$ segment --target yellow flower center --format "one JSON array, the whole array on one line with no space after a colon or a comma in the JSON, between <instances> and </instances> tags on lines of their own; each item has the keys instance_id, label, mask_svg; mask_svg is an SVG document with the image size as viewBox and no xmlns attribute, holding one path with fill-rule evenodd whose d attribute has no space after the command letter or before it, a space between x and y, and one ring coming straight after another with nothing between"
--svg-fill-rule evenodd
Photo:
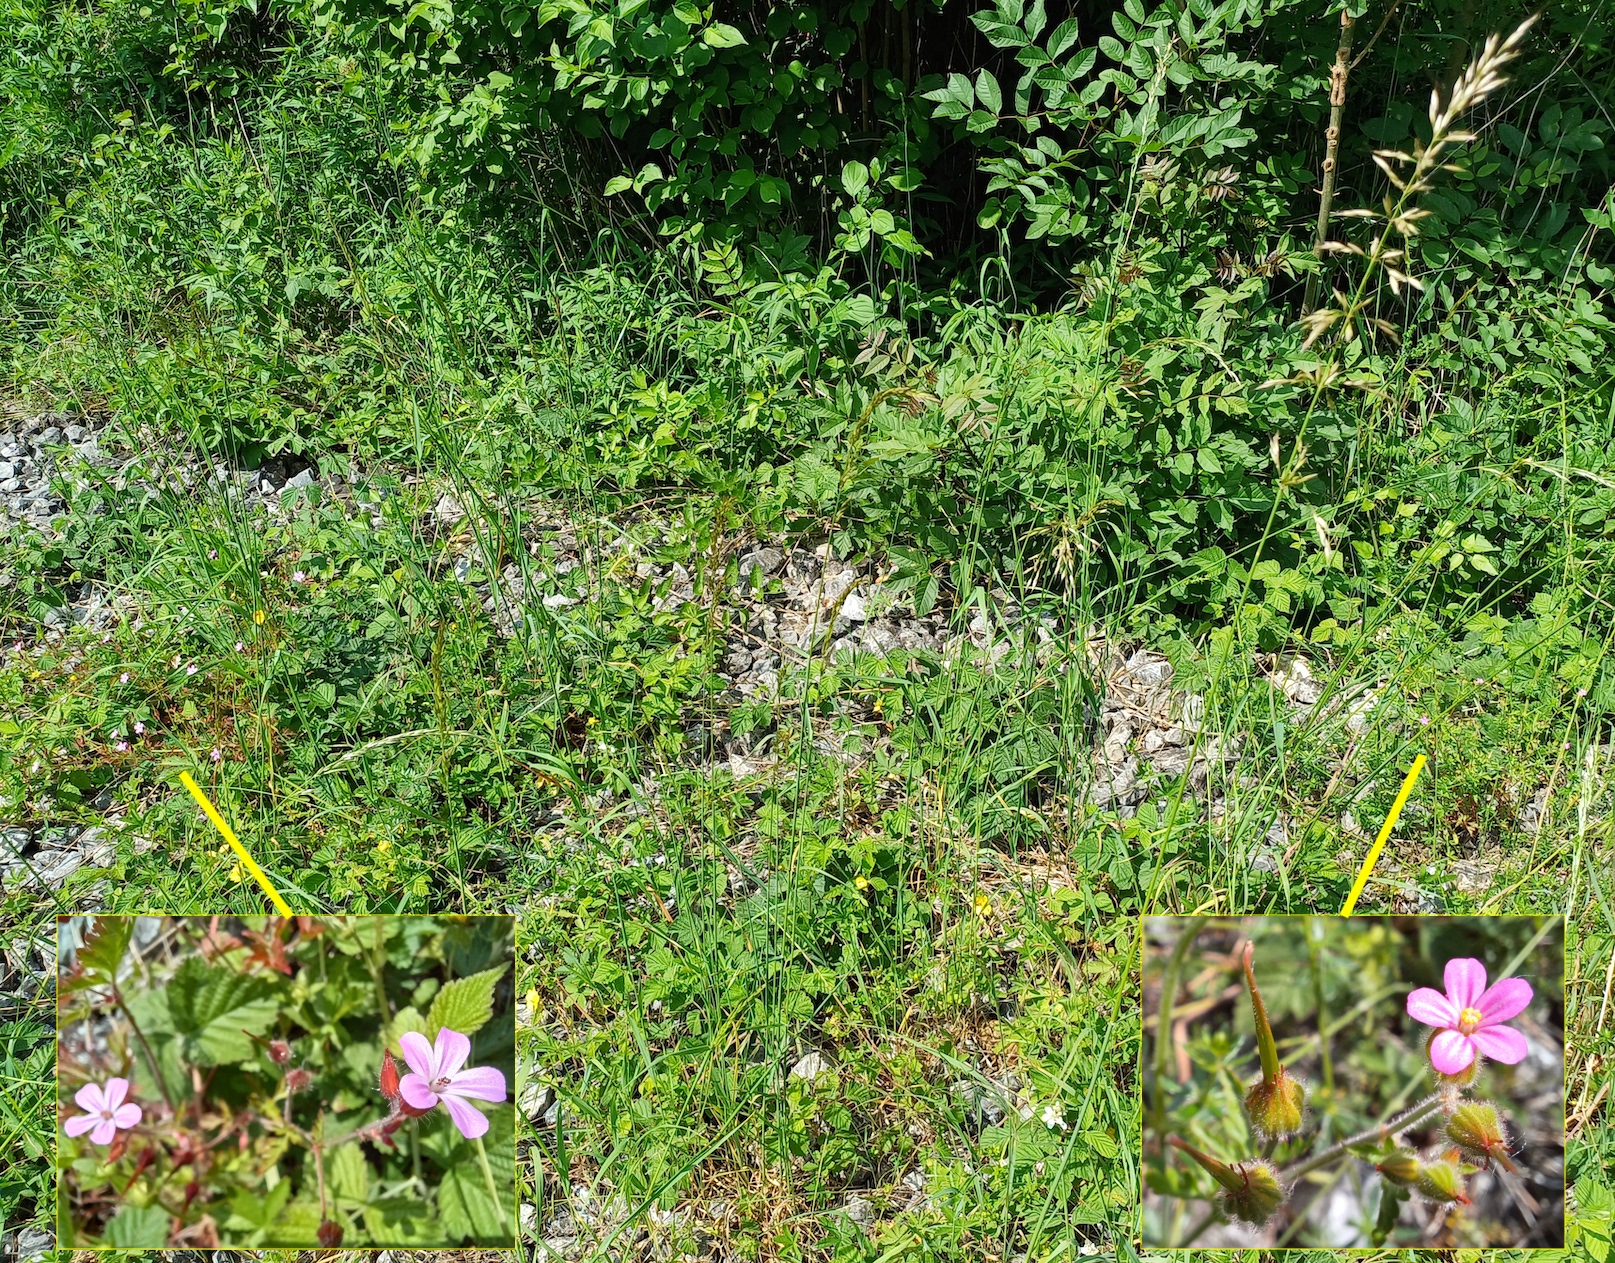
<instances>
[{"instance_id":1,"label":"yellow flower center","mask_svg":"<svg viewBox=\"0 0 1615 1263\"><path fill-rule=\"evenodd\" d=\"M1483 1020L1483 1014L1476 1009L1466 1007L1460 1012L1458 1027L1461 1033L1467 1036L1473 1033L1481 1024Z\"/></svg>"}]
</instances>

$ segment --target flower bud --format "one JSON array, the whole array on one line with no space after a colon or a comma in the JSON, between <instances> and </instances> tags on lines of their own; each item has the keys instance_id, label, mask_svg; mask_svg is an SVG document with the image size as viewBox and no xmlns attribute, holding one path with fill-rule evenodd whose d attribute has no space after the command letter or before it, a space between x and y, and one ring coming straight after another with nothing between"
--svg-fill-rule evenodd
<instances>
[{"instance_id":1,"label":"flower bud","mask_svg":"<svg viewBox=\"0 0 1615 1263\"><path fill-rule=\"evenodd\" d=\"M1235 1164L1245 1182L1240 1190L1226 1190L1222 1199L1225 1210L1233 1217L1259 1227L1265 1224L1285 1201L1285 1195L1274 1168L1261 1159Z\"/></svg>"},{"instance_id":2,"label":"flower bud","mask_svg":"<svg viewBox=\"0 0 1615 1263\"><path fill-rule=\"evenodd\" d=\"M1506 1138L1496 1110L1491 1104L1470 1102L1459 1106L1451 1115L1446 1130L1447 1137L1457 1146L1464 1156L1481 1163L1498 1162L1511 1172L1516 1170L1508 1156Z\"/></svg>"},{"instance_id":3,"label":"flower bud","mask_svg":"<svg viewBox=\"0 0 1615 1263\"><path fill-rule=\"evenodd\" d=\"M285 1065L291 1060L292 1051L288 1042L278 1039L268 1041L267 1049L271 1060L277 1065Z\"/></svg>"},{"instance_id":4,"label":"flower bud","mask_svg":"<svg viewBox=\"0 0 1615 1263\"><path fill-rule=\"evenodd\" d=\"M384 1049L384 1055L379 1077L379 1089L384 1098L390 1101L397 1099L400 1094L400 1077L395 1063L390 1052Z\"/></svg>"},{"instance_id":5,"label":"flower bud","mask_svg":"<svg viewBox=\"0 0 1615 1263\"><path fill-rule=\"evenodd\" d=\"M1469 1201L1463 1190L1462 1178L1456 1163L1449 1158L1444 1158L1423 1164L1414 1186L1422 1194L1437 1202L1455 1202L1468 1205Z\"/></svg>"},{"instance_id":6,"label":"flower bud","mask_svg":"<svg viewBox=\"0 0 1615 1263\"><path fill-rule=\"evenodd\" d=\"M1418 1180L1422 1170L1422 1164L1415 1153L1404 1149L1398 1149L1376 1164L1376 1169L1385 1179L1394 1184L1405 1187L1412 1187Z\"/></svg>"},{"instance_id":7,"label":"flower bud","mask_svg":"<svg viewBox=\"0 0 1615 1263\"><path fill-rule=\"evenodd\" d=\"M333 1221L323 1220L319 1226L317 1234L319 1243L323 1248L332 1249L340 1245L343 1235L343 1229L341 1225Z\"/></svg>"},{"instance_id":8,"label":"flower bud","mask_svg":"<svg viewBox=\"0 0 1615 1263\"><path fill-rule=\"evenodd\" d=\"M289 1094L294 1094L306 1090L312 1082L312 1076L306 1069L295 1067L285 1072L285 1084Z\"/></svg>"},{"instance_id":9,"label":"flower bud","mask_svg":"<svg viewBox=\"0 0 1615 1263\"><path fill-rule=\"evenodd\" d=\"M1281 1064L1273 1081L1261 1080L1252 1085L1243 1102L1251 1125L1261 1138L1279 1140L1292 1136L1300 1130L1304 1114L1305 1089L1301 1083L1288 1075Z\"/></svg>"},{"instance_id":10,"label":"flower bud","mask_svg":"<svg viewBox=\"0 0 1615 1263\"><path fill-rule=\"evenodd\" d=\"M1259 1158L1228 1164L1196 1149L1174 1136L1168 1142L1180 1149L1211 1174L1223 1190L1221 1203L1227 1214L1256 1226L1264 1224L1285 1200L1284 1191L1271 1164Z\"/></svg>"}]
</instances>

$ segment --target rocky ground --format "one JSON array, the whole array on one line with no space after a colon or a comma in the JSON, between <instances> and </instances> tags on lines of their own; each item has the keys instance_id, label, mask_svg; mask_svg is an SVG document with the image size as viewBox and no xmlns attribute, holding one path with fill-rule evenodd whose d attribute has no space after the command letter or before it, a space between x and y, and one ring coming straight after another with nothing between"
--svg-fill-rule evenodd
<instances>
[{"instance_id":1,"label":"rocky ground","mask_svg":"<svg viewBox=\"0 0 1615 1263\"><path fill-rule=\"evenodd\" d=\"M1087 805L1127 816L1186 776L1189 801L1215 821L1226 811L1228 787L1257 770L1244 764L1240 739L1208 729L1203 698L1177 686L1166 657L1026 615L1001 591L961 627L936 614L920 616L883 570L777 542L735 539L725 542L709 572L735 578L722 582L653 559L664 528L646 521L625 530L567 517L544 503L524 506L526 558L490 574L463 488L431 487L417 529L456 578L471 586L504 635L512 635L539 610L558 611L589 600L606 583L652 584L660 609L691 601L717 614L713 624L728 628L720 670L725 692L713 714L692 719L693 755L704 766L725 766L737 777L766 775L774 762L767 733L734 733L723 719L725 705L788 695L812 660L926 652L985 669L1045 662L1075 643L1100 693ZM428 492L405 475L386 480L354 468L340 478L281 463L250 471L208 465L150 444L132 445L89 417L67 412L27 414L8 408L0 438L0 529L59 536L71 494L98 482L118 493L227 494L269 528L284 522L311 496L381 523L382 499L399 491ZM0 883L52 898L77 871L111 866L127 827L115 813L94 824L50 823L52 804L0 804ZM1340 833L1358 852L1375 822L1358 823L1352 807L1376 786L1353 783L1351 745L1383 698L1374 680L1346 686L1320 680L1304 658L1271 658L1259 664L1286 701L1292 726L1329 723L1339 732ZM0 670L21 668L40 654L143 616L135 596L84 583L67 604L12 623L0 649ZM614 1212L583 1190L568 1207L522 1210L551 1257L575 1258ZM0 993L27 1000L46 993L56 945L7 936ZM1293 821L1279 814L1255 823L1254 871L1276 871L1294 855ZM532 1080L518 1102L535 1125L555 1125L555 1097ZM1019 1085L1006 1077L974 1103L989 1121L1015 1107ZM1542 818L1547 788L1529 786L1521 796L1521 827L1531 832ZM1491 884L1486 864L1472 860L1457 878L1477 894ZM99 882L74 889L75 911L96 911L106 887ZM867 757L868 751L827 741L824 751L849 759ZM873 1211L855 1195L844 1209L853 1219ZM0 590L17 585L18 575L0 572ZM152 843L131 835L126 845L138 853ZM848 702L854 723L873 721ZM1432 911L1417 897L1405 911ZM105 813L113 804L106 796L92 805ZM790 1072L812 1074L805 1059ZM708 1207L719 1224L725 1207ZM923 1178L910 1191L923 1200Z\"/></svg>"}]
</instances>

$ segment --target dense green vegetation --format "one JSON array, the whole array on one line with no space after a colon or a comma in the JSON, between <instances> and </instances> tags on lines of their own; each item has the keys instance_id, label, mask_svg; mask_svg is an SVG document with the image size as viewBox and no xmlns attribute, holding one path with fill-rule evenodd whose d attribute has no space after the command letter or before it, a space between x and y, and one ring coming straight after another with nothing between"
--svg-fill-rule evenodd
<instances>
[{"instance_id":1,"label":"dense green vegetation","mask_svg":"<svg viewBox=\"0 0 1615 1263\"><path fill-rule=\"evenodd\" d=\"M1525 13L1494 0L1327 2L696 5L689 0L383 4L367 0L0 0L0 433L73 409L28 442L58 450L63 512L0 519L0 794L8 961L79 904L173 912L262 911L262 901L174 779L192 770L299 911L518 910L524 1233L584 1258L663 1248L745 1259L1127 1259L1139 1195L1139 913L1337 910L1415 752L1432 758L1360 910L1567 911L1568 1239L1603 1263L1610 1237L1608 957L1615 469L1611 18L1600 0L1563 0L1505 51ZM47 1000L5 1008L0 1215L50 1225ZM839 564L857 568L858 620L838 593L794 643L777 631ZM105 830L110 856L48 881L71 829ZM75 417L100 447L86 464L65 447ZM831 641L888 622L911 640ZM741 566L760 545L794 550L782 564ZM1323 187L1334 249L1313 250Z\"/></svg>"}]
</instances>

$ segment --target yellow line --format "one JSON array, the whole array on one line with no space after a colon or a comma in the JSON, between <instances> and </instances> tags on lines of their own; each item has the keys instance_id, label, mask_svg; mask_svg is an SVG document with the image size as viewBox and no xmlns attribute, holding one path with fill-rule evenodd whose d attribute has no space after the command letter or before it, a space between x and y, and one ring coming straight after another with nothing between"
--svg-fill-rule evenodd
<instances>
[{"instance_id":1,"label":"yellow line","mask_svg":"<svg viewBox=\"0 0 1615 1263\"><path fill-rule=\"evenodd\" d=\"M1358 874L1341 913L1342 917L1351 915L1357 902L1394 826L1408 799L1415 783L1426 762L1426 756L1419 753L1403 782L1389 813Z\"/></svg>"},{"instance_id":2,"label":"yellow line","mask_svg":"<svg viewBox=\"0 0 1615 1263\"><path fill-rule=\"evenodd\" d=\"M224 819L188 772L182 770L179 775L182 783L196 800L208 818L221 833L234 850L249 873L256 879L280 914L289 917L293 915L291 910L275 889L265 874L251 857Z\"/></svg>"}]
</instances>

